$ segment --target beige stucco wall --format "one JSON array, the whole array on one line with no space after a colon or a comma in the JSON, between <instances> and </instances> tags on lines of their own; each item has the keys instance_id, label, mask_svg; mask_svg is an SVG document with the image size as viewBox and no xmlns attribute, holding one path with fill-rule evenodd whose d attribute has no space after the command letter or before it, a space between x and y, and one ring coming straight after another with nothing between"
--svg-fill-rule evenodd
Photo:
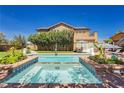
<instances>
[{"instance_id":1,"label":"beige stucco wall","mask_svg":"<svg viewBox=\"0 0 124 93\"><path fill-rule=\"evenodd\" d=\"M61 31L66 30L73 30L69 28L64 26L59 26L51 30L57 30Z\"/></svg>"},{"instance_id":2,"label":"beige stucco wall","mask_svg":"<svg viewBox=\"0 0 124 93\"><path fill-rule=\"evenodd\" d=\"M96 32L94 32L94 37L96 43L98 40L98 33Z\"/></svg>"},{"instance_id":3,"label":"beige stucco wall","mask_svg":"<svg viewBox=\"0 0 124 93\"><path fill-rule=\"evenodd\" d=\"M97 32L94 32L91 36L90 33L87 29L87 31L85 30L83 31L79 31L81 32L76 31L74 34L74 38L75 42L77 40L87 40L85 41L89 40L93 41L91 40L96 41L97 41Z\"/></svg>"},{"instance_id":4,"label":"beige stucco wall","mask_svg":"<svg viewBox=\"0 0 124 93\"><path fill-rule=\"evenodd\" d=\"M73 50L77 49L76 48L76 42L78 41L82 41L93 42L97 42L97 32L95 32L91 35L90 36L90 31L86 30L81 30L83 31L78 32L80 31L76 31L74 34L74 41Z\"/></svg>"}]
</instances>

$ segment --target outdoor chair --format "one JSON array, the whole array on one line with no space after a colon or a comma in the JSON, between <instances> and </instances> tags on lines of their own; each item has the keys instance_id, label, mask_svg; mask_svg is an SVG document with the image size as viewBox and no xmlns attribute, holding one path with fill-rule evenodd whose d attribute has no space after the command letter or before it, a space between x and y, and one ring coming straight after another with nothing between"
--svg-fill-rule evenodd
<instances>
[{"instance_id":1,"label":"outdoor chair","mask_svg":"<svg viewBox=\"0 0 124 93\"><path fill-rule=\"evenodd\" d=\"M121 52L121 49L118 49L114 52L111 53L114 54L118 56L119 57L123 57L124 59L124 52Z\"/></svg>"},{"instance_id":2,"label":"outdoor chair","mask_svg":"<svg viewBox=\"0 0 124 93\"><path fill-rule=\"evenodd\" d=\"M111 53L117 54L120 53L121 49L118 49L114 52Z\"/></svg>"}]
</instances>

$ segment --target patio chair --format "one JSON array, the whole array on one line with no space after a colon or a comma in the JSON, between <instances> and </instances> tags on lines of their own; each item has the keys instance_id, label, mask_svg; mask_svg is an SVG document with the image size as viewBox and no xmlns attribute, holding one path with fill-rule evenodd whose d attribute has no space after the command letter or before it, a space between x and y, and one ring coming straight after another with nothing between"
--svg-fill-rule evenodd
<instances>
[{"instance_id":1,"label":"patio chair","mask_svg":"<svg viewBox=\"0 0 124 93\"><path fill-rule=\"evenodd\" d=\"M120 73L122 75L124 75L124 70L121 70Z\"/></svg>"},{"instance_id":2,"label":"patio chair","mask_svg":"<svg viewBox=\"0 0 124 93\"><path fill-rule=\"evenodd\" d=\"M124 57L124 52L121 52L121 49L118 49L114 52L111 53L114 54L118 56L119 57Z\"/></svg>"},{"instance_id":3,"label":"patio chair","mask_svg":"<svg viewBox=\"0 0 124 93\"><path fill-rule=\"evenodd\" d=\"M120 53L121 49L118 49L114 52L111 53L117 54Z\"/></svg>"},{"instance_id":4,"label":"patio chair","mask_svg":"<svg viewBox=\"0 0 124 93\"><path fill-rule=\"evenodd\" d=\"M113 70L113 73L117 74L124 75L124 70Z\"/></svg>"}]
</instances>

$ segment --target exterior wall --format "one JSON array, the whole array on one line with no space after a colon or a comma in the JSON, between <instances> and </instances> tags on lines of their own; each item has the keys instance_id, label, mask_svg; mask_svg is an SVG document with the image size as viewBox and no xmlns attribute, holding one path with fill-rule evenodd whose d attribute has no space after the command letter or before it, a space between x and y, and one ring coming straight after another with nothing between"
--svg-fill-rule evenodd
<instances>
[{"instance_id":1,"label":"exterior wall","mask_svg":"<svg viewBox=\"0 0 124 93\"><path fill-rule=\"evenodd\" d=\"M73 50L77 49L76 48L76 42L81 41L93 42L97 42L97 32L95 32L91 35L90 36L90 31L88 30L83 30L81 31L75 31L74 36L74 41Z\"/></svg>"},{"instance_id":2,"label":"exterior wall","mask_svg":"<svg viewBox=\"0 0 124 93\"><path fill-rule=\"evenodd\" d=\"M13 45L0 45L0 51L7 51L12 47L16 47Z\"/></svg>"},{"instance_id":3,"label":"exterior wall","mask_svg":"<svg viewBox=\"0 0 124 93\"><path fill-rule=\"evenodd\" d=\"M75 31L74 36L74 41L81 40L88 41L92 41L97 42L97 32L96 32L91 35L90 36L90 32L88 30L84 30L82 31L78 32L80 31Z\"/></svg>"},{"instance_id":4,"label":"exterior wall","mask_svg":"<svg viewBox=\"0 0 124 93\"><path fill-rule=\"evenodd\" d=\"M94 32L94 37L96 43L98 40L98 33L96 32Z\"/></svg>"},{"instance_id":5,"label":"exterior wall","mask_svg":"<svg viewBox=\"0 0 124 93\"><path fill-rule=\"evenodd\" d=\"M59 26L51 30L60 30L58 31L67 30L73 30L71 29L63 26Z\"/></svg>"}]
</instances>

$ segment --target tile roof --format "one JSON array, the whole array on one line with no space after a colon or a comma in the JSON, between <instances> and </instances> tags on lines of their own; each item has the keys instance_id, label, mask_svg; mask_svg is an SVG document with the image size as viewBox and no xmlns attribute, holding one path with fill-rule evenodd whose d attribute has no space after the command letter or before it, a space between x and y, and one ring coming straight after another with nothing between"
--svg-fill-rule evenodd
<instances>
[{"instance_id":1,"label":"tile roof","mask_svg":"<svg viewBox=\"0 0 124 93\"><path fill-rule=\"evenodd\" d=\"M76 30L83 30L81 29L85 30L83 29L89 30L89 28L85 27L75 27L63 22L60 22L58 23L48 27L44 27L36 29L38 31L45 30L43 31L48 31L58 26L63 25L69 28Z\"/></svg>"}]
</instances>

